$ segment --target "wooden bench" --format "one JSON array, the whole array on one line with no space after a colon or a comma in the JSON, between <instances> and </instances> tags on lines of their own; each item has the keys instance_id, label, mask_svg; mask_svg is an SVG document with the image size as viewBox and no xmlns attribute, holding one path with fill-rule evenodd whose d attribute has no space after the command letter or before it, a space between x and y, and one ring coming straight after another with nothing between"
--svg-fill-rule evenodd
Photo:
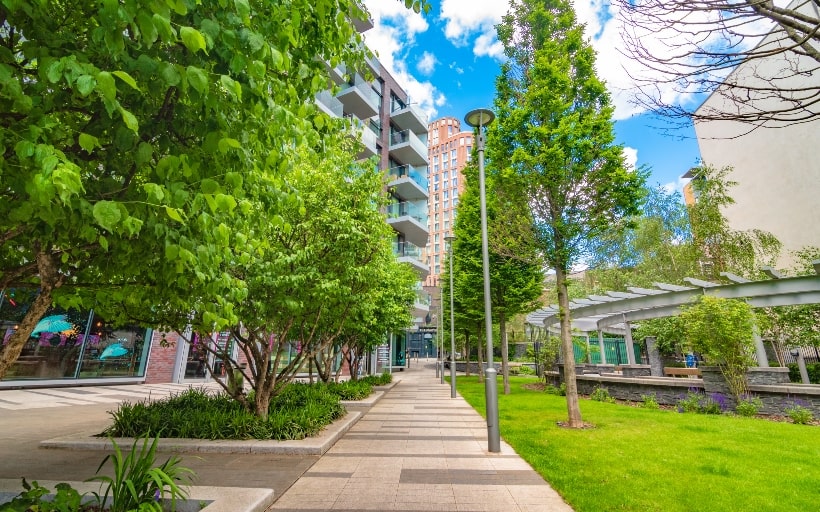
<instances>
[{"instance_id":1,"label":"wooden bench","mask_svg":"<svg viewBox=\"0 0 820 512\"><path fill-rule=\"evenodd\" d=\"M696 368L665 367L664 368L664 376L673 377L683 377L694 378L701 377L701 373L700 369Z\"/></svg>"}]
</instances>

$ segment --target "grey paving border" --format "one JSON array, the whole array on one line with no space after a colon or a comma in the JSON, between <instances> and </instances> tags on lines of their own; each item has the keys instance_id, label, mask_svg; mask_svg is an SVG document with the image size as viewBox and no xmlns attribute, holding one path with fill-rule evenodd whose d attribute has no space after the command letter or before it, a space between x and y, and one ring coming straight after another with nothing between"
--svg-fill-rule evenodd
<instances>
[{"instance_id":1,"label":"grey paving border","mask_svg":"<svg viewBox=\"0 0 820 512\"><path fill-rule=\"evenodd\" d=\"M163 452L192 453L239 453L293 455L324 455L364 414L359 411L350 411L347 415L331 424L317 436L301 440L273 441L249 440L245 441L219 440L215 441L191 439L160 438L157 450ZM112 444L108 438L93 437L97 432L84 432L41 441L40 448L86 450L112 450ZM116 438L117 444L122 447L129 447L134 443L134 438Z\"/></svg>"},{"instance_id":2,"label":"grey paving border","mask_svg":"<svg viewBox=\"0 0 820 512\"><path fill-rule=\"evenodd\" d=\"M188 501L177 504L176 511L181 512L191 511L208 512L264 512L275 500L275 494L273 489L253 488L198 486L185 486L188 493ZM0 503L9 501L21 492L21 479L0 479ZM65 481L81 493L99 492L101 486L97 483ZM37 480L40 485L53 490L60 481L44 480ZM209 503L204 507L200 509L200 502Z\"/></svg>"}]
</instances>

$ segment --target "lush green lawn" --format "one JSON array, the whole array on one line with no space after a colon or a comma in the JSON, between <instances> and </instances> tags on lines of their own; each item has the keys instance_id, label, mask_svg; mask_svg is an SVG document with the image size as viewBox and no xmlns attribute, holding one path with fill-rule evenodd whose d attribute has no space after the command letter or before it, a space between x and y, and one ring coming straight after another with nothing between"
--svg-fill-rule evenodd
<instances>
[{"instance_id":1,"label":"lush green lawn","mask_svg":"<svg viewBox=\"0 0 820 512\"><path fill-rule=\"evenodd\" d=\"M801 511L820 510L820 430L816 427L729 416L717 416L638 408L581 399L582 419L595 425L595 429L571 430L559 428L555 422L567 420L565 397L523 389L523 384L538 382L532 378L514 376L511 380L512 395L499 395L500 435L555 488L576 511L596 512L609 510L650 511ZM458 392L475 408L484 415L484 386L472 377L457 379Z\"/></svg>"}]
</instances>

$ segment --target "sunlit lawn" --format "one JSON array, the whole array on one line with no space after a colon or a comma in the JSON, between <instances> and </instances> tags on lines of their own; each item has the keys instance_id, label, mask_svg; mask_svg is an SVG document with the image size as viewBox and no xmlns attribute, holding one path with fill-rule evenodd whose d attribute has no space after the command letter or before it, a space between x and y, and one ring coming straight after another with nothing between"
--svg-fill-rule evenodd
<instances>
[{"instance_id":1,"label":"sunlit lawn","mask_svg":"<svg viewBox=\"0 0 820 512\"><path fill-rule=\"evenodd\" d=\"M582 419L595 425L595 429L571 430L560 428L556 423L567 419L565 398L523 388L524 384L538 382L533 378L517 377L511 379L512 395L499 395L500 432L503 438L558 491L575 510L594 512L610 510L639 511L803 511L820 510L820 428L724 415L719 416L640 408L581 399ZM457 379L458 392L475 408L484 415L484 386L475 377Z\"/></svg>"}]
</instances>

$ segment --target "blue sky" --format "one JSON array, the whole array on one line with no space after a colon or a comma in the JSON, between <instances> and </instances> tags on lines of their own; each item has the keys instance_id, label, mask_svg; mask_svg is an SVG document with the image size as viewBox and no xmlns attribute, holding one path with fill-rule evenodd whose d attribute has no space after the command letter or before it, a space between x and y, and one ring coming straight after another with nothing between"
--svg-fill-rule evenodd
<instances>
[{"instance_id":1,"label":"blue sky","mask_svg":"<svg viewBox=\"0 0 820 512\"><path fill-rule=\"evenodd\" d=\"M373 16L375 27L364 34L366 42L378 55L380 61L405 87L413 103L418 103L434 119L445 115L461 119L470 110L480 107L491 107L495 91L494 84L503 55L501 46L496 39L494 26L507 10L507 0L431 0L432 10L426 15L416 15L405 9L402 0L366 0L365 4ZM635 74L635 62L627 61L618 51L620 40L617 15L607 3L600 0L573 0L579 20L586 24L586 32L598 52L598 75L607 82L616 110L616 141L626 146L627 159L651 168L650 184L660 184L679 191L682 185L679 177L698 162L699 152L692 128L668 132L662 129L666 123L641 110L630 101L633 87L628 73ZM683 97L680 101L696 101L696 98Z\"/></svg>"}]
</instances>

